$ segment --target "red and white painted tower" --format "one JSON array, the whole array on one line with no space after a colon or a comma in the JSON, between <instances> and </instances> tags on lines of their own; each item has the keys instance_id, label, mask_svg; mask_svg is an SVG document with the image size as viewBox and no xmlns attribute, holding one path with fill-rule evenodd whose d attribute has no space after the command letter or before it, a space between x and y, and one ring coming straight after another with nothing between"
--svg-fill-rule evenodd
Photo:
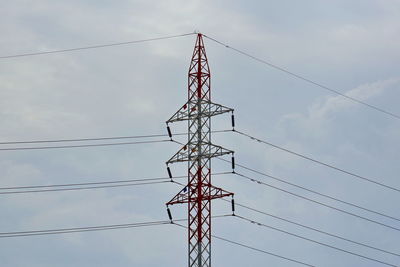
<instances>
[{"instance_id":1,"label":"red and white painted tower","mask_svg":"<svg viewBox=\"0 0 400 267\"><path fill-rule=\"evenodd\" d=\"M167 165L178 162L188 162L188 179L187 186L178 193L172 200L167 203L167 206L182 203L188 203L188 267L211 267L211 202L213 199L231 196L233 197L233 193L227 192L220 188L213 186L211 182L211 158L233 153L234 152L211 143L211 117L217 115L229 112L233 113L233 109L211 102L211 77L203 40L203 36L199 32L196 42L188 74L188 101L167 121L167 125L170 123L180 121L188 121L188 141L171 159L167 161ZM168 125L168 131L171 138L172 134Z\"/></svg>"}]
</instances>

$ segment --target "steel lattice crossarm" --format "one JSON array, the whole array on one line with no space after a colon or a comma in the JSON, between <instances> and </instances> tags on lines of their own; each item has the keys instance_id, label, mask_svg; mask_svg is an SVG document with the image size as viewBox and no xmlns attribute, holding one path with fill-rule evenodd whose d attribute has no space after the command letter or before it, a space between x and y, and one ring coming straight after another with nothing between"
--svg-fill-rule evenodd
<instances>
[{"instance_id":1,"label":"steel lattice crossarm","mask_svg":"<svg viewBox=\"0 0 400 267\"><path fill-rule=\"evenodd\" d=\"M205 143L201 142L201 146L202 144L206 150L199 152L196 148L193 143L189 142L189 143L180 149L172 158L165 163L170 164L178 162L197 161L198 159L205 158L212 158L234 153L234 151L229 150L219 146L209 143ZM188 147L193 147L189 151Z\"/></svg>"},{"instance_id":2,"label":"steel lattice crossarm","mask_svg":"<svg viewBox=\"0 0 400 267\"><path fill-rule=\"evenodd\" d=\"M172 199L166 204L168 205L181 204L192 202L197 200L196 198L192 197L190 197L189 189L193 186L189 185L188 186L184 188ZM203 199L206 200L210 201L213 199L221 198L231 196L235 195L234 194L230 192L228 192L218 187L216 187L212 185L207 185L210 189L210 193L208 194L203 195ZM194 184L194 188L195 187L199 185Z\"/></svg>"},{"instance_id":3,"label":"steel lattice crossarm","mask_svg":"<svg viewBox=\"0 0 400 267\"><path fill-rule=\"evenodd\" d=\"M218 104L214 103L210 101L200 100L200 103L196 103L195 100L190 100L182 107L168 120L167 119L167 124L173 122L189 120L195 119L200 116L201 117L210 117L234 111L234 109ZM198 104L202 105L201 106L201 110L199 113ZM190 106L193 108L188 108Z\"/></svg>"}]
</instances>

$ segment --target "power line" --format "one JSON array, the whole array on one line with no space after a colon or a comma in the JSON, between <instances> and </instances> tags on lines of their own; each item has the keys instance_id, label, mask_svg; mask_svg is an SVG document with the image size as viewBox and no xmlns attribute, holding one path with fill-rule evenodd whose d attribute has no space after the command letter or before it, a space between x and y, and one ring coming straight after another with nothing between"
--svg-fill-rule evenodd
<instances>
[{"instance_id":1,"label":"power line","mask_svg":"<svg viewBox=\"0 0 400 267\"><path fill-rule=\"evenodd\" d=\"M396 256L400 257L400 254L386 250L370 245L356 241L334 234L309 226L278 216L265 212L237 202L235 202L235 205L257 213L265 215L285 222L310 230L326 235L332 237L351 243L368 248L385 253L395 256ZM223 199L224 201L229 202L228 200Z\"/></svg>"},{"instance_id":2,"label":"power line","mask_svg":"<svg viewBox=\"0 0 400 267\"><path fill-rule=\"evenodd\" d=\"M117 224L110 225L94 226L85 227L63 228L59 229L39 230L28 231L10 232L6 232L0 233L0 238L21 237L41 235L48 235L59 234L74 233L81 232L96 231L109 230L129 228L139 227L154 226L159 225L170 224L170 221L152 221L148 222L137 223Z\"/></svg>"},{"instance_id":3,"label":"power line","mask_svg":"<svg viewBox=\"0 0 400 267\"><path fill-rule=\"evenodd\" d=\"M133 44L148 42L162 40L175 38L182 37L195 34L196 33L186 33L184 34L172 35L154 38L145 39L123 42L119 42L104 44L88 46L79 47L71 48L56 50L38 52L26 53L0 56L0 59L12 58L23 57L50 54L69 52L82 50L95 49L115 46L119 46Z\"/></svg>"},{"instance_id":4,"label":"power line","mask_svg":"<svg viewBox=\"0 0 400 267\"><path fill-rule=\"evenodd\" d=\"M400 231L400 228L394 227L387 224L376 221L351 212L346 211L342 209L329 205L313 199L306 197L300 195L289 191L269 184L253 178L239 173L235 172L236 175L256 183L260 185L266 186L296 197L306 200L325 207L335 210L340 212L372 223L377 224L384 227L389 228L393 230Z\"/></svg>"},{"instance_id":5,"label":"power line","mask_svg":"<svg viewBox=\"0 0 400 267\"><path fill-rule=\"evenodd\" d=\"M385 250L369 245L359 242L348 239L337 235L326 232L321 230L288 220L281 217L264 212L236 202L235 205L260 213L265 215L273 217L277 219L285 221L314 231L330 236L346 241L359 245L366 247L383 252L396 256L400 256L400 254L399 254ZM272 177L268 175L247 167L243 165L236 163L235 164L235 165L243 168L257 173L268 177ZM394 219L398 220L399 219L393 217L382 214L381 215ZM251 181L259 183L260 181L251 178L250 177ZM224 159L218 158L222 160L230 163L231 162ZM317 194L321 194L320 193L312 191L313 192ZM279 181L286 182L284 181L279 179ZM375 212L373 211L367 209L368 211ZM289 183L289 184L293 185L294 184ZM299 187L303 189L305 188L301 187ZM225 201L229 202L230 201L224 200ZM238 174L241 176L243 175Z\"/></svg>"},{"instance_id":6,"label":"power line","mask_svg":"<svg viewBox=\"0 0 400 267\"><path fill-rule=\"evenodd\" d=\"M0 195L12 194L33 193L51 192L64 191L72 191L81 190L96 189L107 188L128 187L135 186L148 185L161 184L166 183L170 183L170 181L156 181L154 182L146 182L136 183L124 184L112 185L94 186L84 187L68 188L48 189L32 190L16 191L4 192L0 192Z\"/></svg>"},{"instance_id":7,"label":"power line","mask_svg":"<svg viewBox=\"0 0 400 267\"><path fill-rule=\"evenodd\" d=\"M101 185L110 184L123 183L142 182L153 181L166 180L170 180L170 178L168 177L154 177L156 178L152 178L130 179L125 180L107 181L96 182L76 183L62 184L40 185L21 186L7 187L0 187L0 190L9 190L28 189L46 188L63 187L81 186L96 185ZM186 175L184 176L175 176L172 178L182 178L187 177ZM216 175L218 174L213 174Z\"/></svg>"},{"instance_id":8,"label":"power line","mask_svg":"<svg viewBox=\"0 0 400 267\"><path fill-rule=\"evenodd\" d=\"M137 139L148 138L163 137L167 137L170 135L166 134L148 134L150 135L146 135L124 136L115 136L103 137L81 138L59 139L33 140L11 141L6 141L0 142L0 145L25 144L46 143L57 143L72 142L95 141L113 140L128 139ZM214 133L218 133L229 132L232 130L215 130L211 132ZM181 136L189 134L187 133L175 133L172 135L177 136Z\"/></svg>"},{"instance_id":9,"label":"power line","mask_svg":"<svg viewBox=\"0 0 400 267\"><path fill-rule=\"evenodd\" d=\"M257 57L251 55L247 53L228 45L206 35L202 35L205 37L225 47L233 50L241 54L251 58L257 61L281 71L302 80L334 93L339 95L350 100L368 107L380 112L384 113L397 119L400 119L400 115L398 115L388 111L355 98L342 93L337 90L328 87L299 75L289 71L281 67L277 66ZM124 42L120 42L88 46L56 50L37 52L8 55L0 56L0 59L14 58L32 56L69 52L83 50L103 48L108 47L125 45L148 42L182 37L195 34L196 33L186 33L184 34L172 35L168 36L138 40Z\"/></svg>"},{"instance_id":10,"label":"power line","mask_svg":"<svg viewBox=\"0 0 400 267\"><path fill-rule=\"evenodd\" d=\"M279 255L274 253L251 246L224 238L219 236L213 235L212 236L212 237L220 240L226 242L242 247L252 250L260 252L266 254L293 262L298 264L312 267L316 267L315 266L307 263L292 259L288 257Z\"/></svg>"},{"instance_id":11,"label":"power line","mask_svg":"<svg viewBox=\"0 0 400 267\"><path fill-rule=\"evenodd\" d=\"M373 258L360 254L344 249L331 245L318 241L296 234L287 231L268 225L252 220L242 216L236 215L234 216L238 218L256 225L274 230L294 237L314 243L323 246L339 251L355 256L361 258L371 261L372 261L385 265L389 266L398 267L398 266Z\"/></svg>"},{"instance_id":12,"label":"power line","mask_svg":"<svg viewBox=\"0 0 400 267\"><path fill-rule=\"evenodd\" d=\"M0 238L21 237L33 236L40 235L46 235L61 234L82 232L95 231L109 230L129 228L140 227L152 226L168 224L172 224L171 221L162 220L160 221L154 221L142 222L119 224L106 225L94 226L90 226L67 228L50 229L42 230L30 230L26 231L4 232L0 232ZM219 215L211 217L215 218L220 218L229 216L233 215ZM179 222L183 221L187 221L187 219L177 219L173 220Z\"/></svg>"},{"instance_id":13,"label":"power line","mask_svg":"<svg viewBox=\"0 0 400 267\"><path fill-rule=\"evenodd\" d=\"M33 193L45 192L62 191L84 190L91 189L110 188L121 187L134 186L167 183L173 182L178 183L172 180L177 179L187 178L187 175L183 176L165 177L150 178L134 179L115 181L92 182L84 183L59 184L47 185L22 186L12 187L0 187L0 195L10 194ZM223 175L231 172L220 172L218 173L214 173L211 175ZM25 190L17 191L21 189L35 189L33 190ZM16 191L7 191L9 190L18 190ZM2 190L6 190L3 193Z\"/></svg>"},{"instance_id":14,"label":"power line","mask_svg":"<svg viewBox=\"0 0 400 267\"><path fill-rule=\"evenodd\" d=\"M145 138L164 137L168 137L168 135L164 134L154 134L150 135L146 135L128 136L103 137L89 138L64 139L60 139L40 140L34 140L16 141L0 142L0 145L21 144L45 143L49 143L68 142L72 142L93 141L111 140L128 139L138 139ZM175 134L178 135L180 134Z\"/></svg>"},{"instance_id":15,"label":"power line","mask_svg":"<svg viewBox=\"0 0 400 267\"><path fill-rule=\"evenodd\" d=\"M346 201L342 200L338 198L327 195L319 192L291 182L289 182L281 178L264 173L248 167L237 163L235 163L235 165L247 170L283 183L312 193L344 204L372 213L378 215L398 221L400 221L400 219L390 215L377 211ZM222 158L217 158L219 159L226 162L230 163L232 162Z\"/></svg>"},{"instance_id":16,"label":"power line","mask_svg":"<svg viewBox=\"0 0 400 267\"><path fill-rule=\"evenodd\" d=\"M343 169L330 164L326 163L323 162L293 151L282 147L271 143L267 141L260 139L243 132L235 130L234 132L247 137L260 143L262 143L270 146L280 150L294 155L313 162L318 164L335 170L346 174L370 183L389 189L399 192L400 192L400 189L383 183L370 178L365 177Z\"/></svg>"},{"instance_id":17,"label":"power line","mask_svg":"<svg viewBox=\"0 0 400 267\"><path fill-rule=\"evenodd\" d=\"M206 35L203 36L223 46L236 52L252 59L266 65L299 79L336 94L347 99L372 109L390 116L396 119L400 119L400 115L394 113L386 110L358 99L350 96L330 87L323 85L320 83L316 82L298 74L292 72L282 67L280 67L265 60L233 47Z\"/></svg>"},{"instance_id":18,"label":"power line","mask_svg":"<svg viewBox=\"0 0 400 267\"><path fill-rule=\"evenodd\" d=\"M219 236L213 235L211 235L212 237L228 243L229 243L245 248L255 251L272 256L282 259L299 264L301 265L313 267L317 267L316 266L306 263L300 261L284 256L280 255L261 249L251 246L235 241L230 240ZM188 228L180 224L173 222L173 224L186 229Z\"/></svg>"},{"instance_id":19,"label":"power line","mask_svg":"<svg viewBox=\"0 0 400 267\"><path fill-rule=\"evenodd\" d=\"M29 150L35 150L56 149L76 148L91 147L98 147L111 146L130 145L143 144L160 143L167 142L171 142L171 140L167 139L163 140L142 141L133 142L129 142L109 143L92 144L72 145L51 146L26 147L18 147L4 148L0 148L0 151L10 151Z\"/></svg>"}]
</instances>

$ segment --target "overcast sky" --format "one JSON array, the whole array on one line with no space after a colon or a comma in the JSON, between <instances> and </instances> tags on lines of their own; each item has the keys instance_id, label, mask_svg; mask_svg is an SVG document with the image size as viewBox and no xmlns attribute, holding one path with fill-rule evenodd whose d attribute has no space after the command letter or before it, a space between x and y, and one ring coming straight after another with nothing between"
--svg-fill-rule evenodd
<instances>
[{"instance_id":1,"label":"overcast sky","mask_svg":"<svg viewBox=\"0 0 400 267\"><path fill-rule=\"evenodd\" d=\"M210 1L167 0L163 1L93 1L46 1L0 0L0 56L144 39L200 31L218 40L346 94L400 115L400 0ZM196 36L185 37L130 45L28 57L0 59L0 142L8 141L158 134L165 134L165 122L187 99L187 72ZM212 101L235 109L237 129L276 144L394 187L399 188L400 120L353 102L243 56L205 38L205 43L212 75ZM187 232L178 227L166 225L152 227L60 235L0 239L0 265L13 267L140 266L146 267L187 265ZM0 232L5 232L128 223L168 219L164 206L181 188L175 184L167 184L75 191L0 195ZM166 176L165 162L180 148L178 144L169 143L49 150L0 151L0 187L106 181ZM234 151L238 163L334 197L399 218L399 192L374 185L261 144L234 133L218 133L213 136L213 142ZM214 176L213 183L235 193L236 201L271 214L400 254L400 232L380 226L245 180L235 175ZM332 267L385 266L324 247L234 218L213 219L213 234L317 266ZM213 266L300 266L293 263L213 239ZM399 266L400 258L345 242L237 207L237 213L257 221ZM244 174L338 208L399 228L400 222L344 205L238 168ZM230 117L226 115L213 121L213 129L230 129ZM230 206L218 200L213 202L215 215L230 214ZM214 172L230 171L230 165L214 159ZM173 218L184 218L186 206L172 206ZM175 164L171 167L174 175L185 175L186 164ZM174 132L185 131L185 122L171 125Z\"/></svg>"}]
</instances>

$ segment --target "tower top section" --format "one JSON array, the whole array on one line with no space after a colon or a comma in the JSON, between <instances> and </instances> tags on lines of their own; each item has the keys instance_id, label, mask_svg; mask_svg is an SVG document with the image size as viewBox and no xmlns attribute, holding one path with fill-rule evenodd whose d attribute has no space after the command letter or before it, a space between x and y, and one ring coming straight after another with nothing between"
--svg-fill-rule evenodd
<instances>
[{"instance_id":1,"label":"tower top section","mask_svg":"<svg viewBox=\"0 0 400 267\"><path fill-rule=\"evenodd\" d=\"M192 57L188 75L188 89L189 87L188 96L188 101L199 99L206 100L210 100L210 78L211 76L206 53L202 34L198 32L197 38Z\"/></svg>"}]
</instances>

